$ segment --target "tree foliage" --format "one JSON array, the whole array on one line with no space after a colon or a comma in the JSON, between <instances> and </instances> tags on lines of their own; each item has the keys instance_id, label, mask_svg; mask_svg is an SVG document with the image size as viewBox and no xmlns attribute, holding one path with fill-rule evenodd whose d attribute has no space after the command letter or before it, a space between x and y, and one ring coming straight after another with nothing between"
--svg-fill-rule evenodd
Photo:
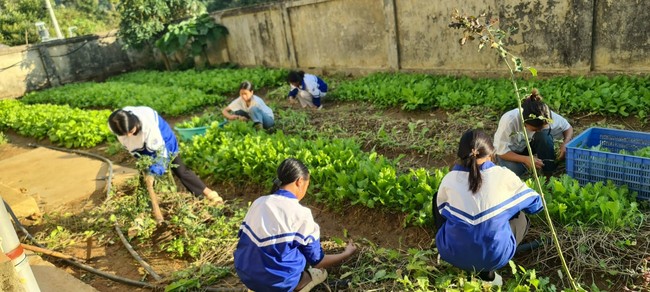
<instances>
[{"instance_id":1,"label":"tree foliage","mask_svg":"<svg viewBox=\"0 0 650 292\"><path fill-rule=\"evenodd\" d=\"M194 17L177 24L170 25L167 32L160 38L156 41L155 45L163 52L167 54L171 54L184 49L189 49L190 55L197 56L203 53L208 43L224 37L228 32L225 26L215 23L213 19L207 13L198 17Z\"/></svg>"},{"instance_id":2,"label":"tree foliage","mask_svg":"<svg viewBox=\"0 0 650 292\"><path fill-rule=\"evenodd\" d=\"M11 46L37 42L39 38L34 22L41 21L46 20L47 14L42 0L0 0L0 42Z\"/></svg>"},{"instance_id":3,"label":"tree foliage","mask_svg":"<svg viewBox=\"0 0 650 292\"><path fill-rule=\"evenodd\" d=\"M118 10L121 16L121 21L119 27L119 34L121 38L125 43L127 47L141 48L144 44L148 43L160 37L165 31L167 24L176 22L182 19L198 15L205 12L205 7L199 0L122 0L118 6Z\"/></svg>"},{"instance_id":4,"label":"tree foliage","mask_svg":"<svg viewBox=\"0 0 650 292\"><path fill-rule=\"evenodd\" d=\"M285 0L201 0L205 5L209 11L221 10L226 9L254 5L267 3L276 2L287 1Z\"/></svg>"},{"instance_id":5,"label":"tree foliage","mask_svg":"<svg viewBox=\"0 0 650 292\"><path fill-rule=\"evenodd\" d=\"M12 46L38 42L40 39L35 23L41 21L46 23L46 27L50 29L50 35L53 35L52 31L53 27L48 13L45 7L43 0L0 0L0 42ZM72 26L76 27L76 35L80 35L94 33L100 33L117 27L117 14L111 10L113 6L112 3L118 0L104 0L100 1L94 0L63 0L57 2L51 1L60 26L64 34L67 32L67 28Z\"/></svg>"}]
</instances>

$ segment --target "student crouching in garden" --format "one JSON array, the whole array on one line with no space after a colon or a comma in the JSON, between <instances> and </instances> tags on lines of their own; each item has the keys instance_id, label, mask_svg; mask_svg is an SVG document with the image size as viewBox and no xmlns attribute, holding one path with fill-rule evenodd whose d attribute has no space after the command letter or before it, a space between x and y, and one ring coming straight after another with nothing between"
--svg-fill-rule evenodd
<instances>
[{"instance_id":1,"label":"student crouching in garden","mask_svg":"<svg viewBox=\"0 0 650 292\"><path fill-rule=\"evenodd\" d=\"M150 196L155 219L159 224L164 220L158 204L158 199L153 188L155 176L160 176L164 174L170 162L177 167L172 167L172 171L189 191L196 196L203 196L218 204L223 204L223 200L216 191L209 189L194 172L187 168L180 157L177 139L167 122L153 109L145 106L127 107L114 111L108 118L109 129L117 136L119 142L132 154L137 157L148 156L154 158L154 163L150 166L145 178L145 183Z\"/></svg>"},{"instance_id":2,"label":"student crouching in garden","mask_svg":"<svg viewBox=\"0 0 650 292\"><path fill-rule=\"evenodd\" d=\"M518 109L514 109L504 114L500 120L494 138L494 143L499 165L505 166L519 176L526 174L533 167L543 170L545 176L551 176L557 167L556 160L564 160L566 151L566 146L573 137L573 128L565 118L554 112L544 103L537 89L533 89L530 96L523 101L522 106L525 128L523 129ZM537 156L534 160L534 165L532 165L526 147L526 143L523 130L527 130L533 154ZM558 155L555 154L554 139L563 139Z\"/></svg>"},{"instance_id":3,"label":"student crouching in garden","mask_svg":"<svg viewBox=\"0 0 650 292\"><path fill-rule=\"evenodd\" d=\"M271 129L274 125L274 115L272 111L259 96L254 94L254 87L252 83L248 81L244 81L240 85L238 97L222 110L222 114L229 120L239 120L246 121L251 120L257 129Z\"/></svg>"},{"instance_id":4,"label":"student crouching in garden","mask_svg":"<svg viewBox=\"0 0 650 292\"><path fill-rule=\"evenodd\" d=\"M311 211L298 202L305 197L309 184L309 172L306 166L298 160L290 158L283 161L277 169L277 174L271 194L256 199L251 205L240 228L238 245L234 253L234 265L239 278L252 291L309 291L327 278L327 271L323 269L339 264L353 255L356 250L355 245L350 241L342 253L331 255L325 255L320 243L320 228L313 218Z\"/></svg>"},{"instance_id":5,"label":"student crouching in garden","mask_svg":"<svg viewBox=\"0 0 650 292\"><path fill-rule=\"evenodd\" d=\"M305 73L304 71L291 71L288 75L287 80L291 87L291 89L288 95L290 102L295 103L296 98L303 108L307 107L316 110L322 109L321 100L325 97L328 90L328 85L320 78L314 75Z\"/></svg>"},{"instance_id":6,"label":"student crouching in garden","mask_svg":"<svg viewBox=\"0 0 650 292\"><path fill-rule=\"evenodd\" d=\"M459 268L471 272L476 272L483 281L491 281L493 285L502 285L502 279L495 271L505 266L514 255L517 246L523 239L529 228L529 221L524 213L533 214L539 212L543 207L540 195L525 184L520 178L507 168L495 165L492 161L494 150L490 137L480 130L471 130L464 133L461 138L457 154L459 161L443 179L433 200L433 210L436 232L435 240L438 251L442 259Z\"/></svg>"}]
</instances>

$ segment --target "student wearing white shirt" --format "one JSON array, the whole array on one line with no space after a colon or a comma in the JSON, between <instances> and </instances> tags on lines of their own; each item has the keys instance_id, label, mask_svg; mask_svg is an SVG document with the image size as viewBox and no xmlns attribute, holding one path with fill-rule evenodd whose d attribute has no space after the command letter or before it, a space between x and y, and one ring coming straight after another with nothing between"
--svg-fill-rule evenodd
<instances>
[{"instance_id":1,"label":"student wearing white shirt","mask_svg":"<svg viewBox=\"0 0 650 292\"><path fill-rule=\"evenodd\" d=\"M304 71L291 71L288 76L287 80L291 86L291 90L288 95L289 99L292 104L297 99L303 108L307 107L313 109L318 110L322 109L321 100L325 97L328 90L328 85L320 78L314 75L305 73Z\"/></svg>"},{"instance_id":2,"label":"student wearing white shirt","mask_svg":"<svg viewBox=\"0 0 650 292\"><path fill-rule=\"evenodd\" d=\"M542 97L537 90L533 89L532 94L523 101L522 106L525 128L529 138L533 154L537 156L534 160L534 167L543 171L545 175L550 176L557 167L556 160L564 160L566 152L566 146L573 137L573 128L565 118L554 112L542 101ZM519 176L524 175L532 166L528 154L518 109L514 109L501 116L494 138L494 144L499 165L507 167ZM558 155L555 154L554 139L563 139Z\"/></svg>"},{"instance_id":3,"label":"student wearing white shirt","mask_svg":"<svg viewBox=\"0 0 650 292\"><path fill-rule=\"evenodd\" d=\"M171 169L185 187L196 196L204 196L218 204L223 204L223 200L216 191L209 189L194 172L187 168L181 159L177 140L175 135L166 121L152 108L144 106L133 107L129 106L115 111L108 118L109 129L117 136L119 142L135 157L148 156L154 158L154 163L149 167L149 171L145 177L146 186L152 203L153 214L157 223L162 223L164 219L159 208L157 196L153 189L154 177L163 175L170 163L177 166Z\"/></svg>"},{"instance_id":4,"label":"student wearing white shirt","mask_svg":"<svg viewBox=\"0 0 650 292\"><path fill-rule=\"evenodd\" d=\"M252 120L256 128L261 128L268 129L274 126L274 115L272 111L261 98L254 94L254 85L249 81L245 81L240 84L239 94L240 96L234 100L222 110L222 114L229 120L244 120L242 121Z\"/></svg>"},{"instance_id":5,"label":"student wearing white shirt","mask_svg":"<svg viewBox=\"0 0 650 292\"><path fill-rule=\"evenodd\" d=\"M304 198L309 186L309 171L303 163L293 158L288 158L281 163L277 170L277 178L274 179L271 194L259 197L250 206L239 231L239 239L234 255L234 267L241 281L250 289L256 291L292 291L307 292L326 279L327 275L326 268L338 265L353 255L356 250L354 243L350 241L343 252L336 254L325 254L321 246L319 225L315 222L311 210L299 203Z\"/></svg>"},{"instance_id":6,"label":"student wearing white shirt","mask_svg":"<svg viewBox=\"0 0 650 292\"><path fill-rule=\"evenodd\" d=\"M495 165L492 161L494 148L488 135L478 130L468 130L461 138L457 154L459 161L443 179L433 200L433 212L436 230L436 246L442 259L458 268L471 272L477 272L479 277L485 281L491 281L493 285L501 285L502 279L495 271L505 266L514 255L517 246L523 239L529 228L529 221L524 213L533 214L539 212L543 207L540 195L524 183L520 178L507 168Z\"/></svg>"}]
</instances>

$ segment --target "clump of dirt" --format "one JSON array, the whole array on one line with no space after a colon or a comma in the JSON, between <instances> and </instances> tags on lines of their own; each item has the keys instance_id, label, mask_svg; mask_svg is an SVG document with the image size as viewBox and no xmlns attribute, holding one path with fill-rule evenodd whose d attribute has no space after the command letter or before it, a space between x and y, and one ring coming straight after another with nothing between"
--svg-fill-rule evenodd
<instances>
[{"instance_id":1,"label":"clump of dirt","mask_svg":"<svg viewBox=\"0 0 650 292\"><path fill-rule=\"evenodd\" d=\"M26 290L23 287L11 261L3 254L4 259L0 258L0 291L13 292L22 292Z\"/></svg>"}]
</instances>

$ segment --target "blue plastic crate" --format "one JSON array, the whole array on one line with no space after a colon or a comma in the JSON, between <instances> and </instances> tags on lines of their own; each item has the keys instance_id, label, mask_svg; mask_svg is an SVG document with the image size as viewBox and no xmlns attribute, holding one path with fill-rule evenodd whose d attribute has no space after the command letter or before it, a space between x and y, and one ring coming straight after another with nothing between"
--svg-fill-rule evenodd
<instances>
[{"instance_id":1,"label":"blue plastic crate","mask_svg":"<svg viewBox=\"0 0 650 292\"><path fill-rule=\"evenodd\" d=\"M650 146L650 133L600 128L589 128L571 141L567 146L566 167L568 175L582 183L594 182L610 180L619 185L626 185L630 190L638 192L638 199L650 199L650 158L619 154L622 149L630 152ZM593 150L589 148L598 145L612 152Z\"/></svg>"}]
</instances>

